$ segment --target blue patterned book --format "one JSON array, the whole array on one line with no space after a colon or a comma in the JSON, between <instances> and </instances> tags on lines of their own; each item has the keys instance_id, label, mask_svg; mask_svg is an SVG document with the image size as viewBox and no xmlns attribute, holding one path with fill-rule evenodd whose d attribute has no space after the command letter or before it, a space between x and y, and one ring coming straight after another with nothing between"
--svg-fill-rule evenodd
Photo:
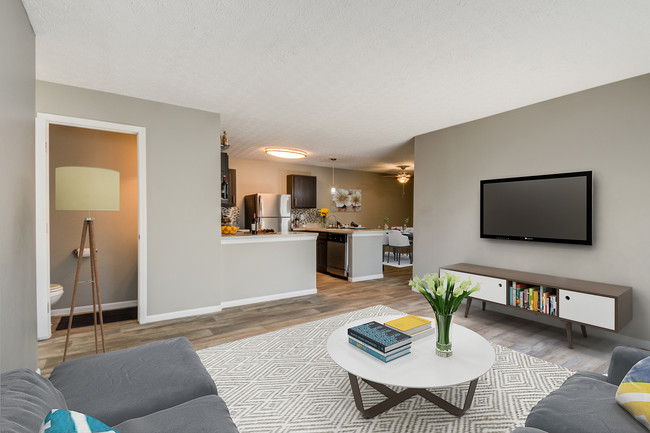
<instances>
[{"instance_id":1,"label":"blue patterned book","mask_svg":"<svg viewBox=\"0 0 650 433\"><path fill-rule=\"evenodd\" d=\"M369 354L382 361L386 363L406 355L410 353L410 345L399 348L390 353L385 355L357 340L352 337L348 338L349 343L368 354Z\"/></svg>"},{"instance_id":2,"label":"blue patterned book","mask_svg":"<svg viewBox=\"0 0 650 433\"><path fill-rule=\"evenodd\" d=\"M388 352L411 342L411 336L374 321L348 328L348 334L366 344L384 353Z\"/></svg>"}]
</instances>

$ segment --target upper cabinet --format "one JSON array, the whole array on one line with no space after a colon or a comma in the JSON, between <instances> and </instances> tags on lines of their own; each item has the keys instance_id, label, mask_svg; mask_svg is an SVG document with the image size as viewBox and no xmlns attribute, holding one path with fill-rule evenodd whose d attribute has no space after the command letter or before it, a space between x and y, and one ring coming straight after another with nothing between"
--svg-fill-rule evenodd
<instances>
[{"instance_id":1,"label":"upper cabinet","mask_svg":"<svg viewBox=\"0 0 650 433\"><path fill-rule=\"evenodd\" d=\"M228 154L221 152L221 174L220 179L221 191L220 195L221 197L221 206L228 207L236 206L236 175L235 170L229 169L229 161Z\"/></svg>"},{"instance_id":2,"label":"upper cabinet","mask_svg":"<svg viewBox=\"0 0 650 433\"><path fill-rule=\"evenodd\" d=\"M292 208L317 208L317 195L316 191L317 185L317 179L315 176L295 175L287 175L287 193L291 194L292 200Z\"/></svg>"}]
</instances>

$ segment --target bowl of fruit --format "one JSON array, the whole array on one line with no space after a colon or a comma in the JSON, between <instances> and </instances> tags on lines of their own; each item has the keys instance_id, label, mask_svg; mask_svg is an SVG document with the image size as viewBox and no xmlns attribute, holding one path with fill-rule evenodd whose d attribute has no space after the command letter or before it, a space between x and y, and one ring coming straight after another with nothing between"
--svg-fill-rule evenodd
<instances>
[{"instance_id":1,"label":"bowl of fruit","mask_svg":"<svg viewBox=\"0 0 650 433\"><path fill-rule=\"evenodd\" d=\"M222 225L221 228L221 233L224 235L231 235L235 234L238 230L238 227L229 225Z\"/></svg>"}]
</instances>

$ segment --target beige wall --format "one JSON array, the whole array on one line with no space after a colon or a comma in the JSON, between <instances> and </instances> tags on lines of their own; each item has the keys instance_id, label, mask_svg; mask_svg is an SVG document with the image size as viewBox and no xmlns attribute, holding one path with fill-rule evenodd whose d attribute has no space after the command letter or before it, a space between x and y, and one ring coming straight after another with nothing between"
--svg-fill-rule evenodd
<instances>
[{"instance_id":1,"label":"beige wall","mask_svg":"<svg viewBox=\"0 0 650 433\"><path fill-rule=\"evenodd\" d=\"M95 218L95 229L98 251L98 272L103 305L124 301L137 300L137 234L137 135L127 134L58 125L51 125L49 133L50 201L50 271L51 281L63 285L65 291L61 300L51 307L55 310L69 308L71 303L77 260L71 251L79 246L83 219L89 215L85 211L57 211L55 204L55 168L65 166L76 166L99 167L118 171L120 175L120 210L116 212L92 212L91 216ZM75 302L76 306L93 305L90 284L80 284ZM84 259L80 281L90 280L89 259ZM85 245L89 246L88 239Z\"/></svg>"},{"instance_id":2,"label":"beige wall","mask_svg":"<svg viewBox=\"0 0 650 433\"><path fill-rule=\"evenodd\" d=\"M409 218L409 225L413 224L413 181L408 182L404 188L404 195L401 185L392 177L386 177L377 173L338 169L334 168L335 186L343 188L354 188L362 190L362 210L358 212L330 212L342 223L354 222L367 227L376 228L383 225L382 216L390 216L391 224L402 225L405 218ZM286 177L290 174L317 176L317 201L318 207L334 208L330 199L330 190L332 179L332 167L320 167L301 164L230 157L229 166L237 171L237 202L239 207L243 209L243 197L248 194L259 193L287 193Z\"/></svg>"},{"instance_id":3,"label":"beige wall","mask_svg":"<svg viewBox=\"0 0 650 433\"><path fill-rule=\"evenodd\" d=\"M0 185L2 208L0 215L0 237L2 244L0 251L0 366L0 372L23 367L35 369L37 365L35 231L35 175L34 126L35 108L34 104L35 56L35 37L22 3L18 0L0 1L0 55L2 62L0 69Z\"/></svg>"},{"instance_id":4,"label":"beige wall","mask_svg":"<svg viewBox=\"0 0 650 433\"><path fill-rule=\"evenodd\" d=\"M621 331L628 336L650 341L650 171L648 167L650 160L650 74L551 100L465 124L418 136L415 142L416 185L415 194L416 229L418 234L414 257L416 274L435 271L442 265L463 262L632 286L634 303L633 321ZM568 172L592 169L594 187L593 246L585 246L479 239L479 181L484 179Z\"/></svg>"},{"instance_id":5,"label":"beige wall","mask_svg":"<svg viewBox=\"0 0 650 433\"><path fill-rule=\"evenodd\" d=\"M102 92L36 81L36 108L39 112L141 126L146 128L147 244L147 264L148 294L146 315L165 318L172 314L206 308L214 308L220 306L219 277L220 245L219 217L220 207L218 200L220 161L219 155L220 119L219 114Z\"/></svg>"}]
</instances>

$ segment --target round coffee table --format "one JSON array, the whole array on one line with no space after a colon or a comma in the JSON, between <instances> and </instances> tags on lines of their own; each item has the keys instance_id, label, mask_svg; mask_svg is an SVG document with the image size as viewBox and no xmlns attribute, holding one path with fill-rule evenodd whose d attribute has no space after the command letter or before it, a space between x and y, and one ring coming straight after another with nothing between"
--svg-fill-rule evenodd
<instances>
[{"instance_id":1,"label":"round coffee table","mask_svg":"<svg viewBox=\"0 0 650 433\"><path fill-rule=\"evenodd\" d=\"M462 326L454 324L452 330L453 356L445 358L435 354L435 332L429 336L419 339L411 344L411 353L395 360L385 363L351 345L348 341L347 328L372 321L384 323L404 315L393 315L365 318L351 322L335 330L330 336L327 343L328 354L340 367L347 371L357 408L365 418L371 418L416 395L420 395L453 415L462 416L471 405L479 377L486 373L495 362L495 353L490 343L478 334ZM463 407L456 407L426 389L457 385L470 381L468 392ZM358 377L386 396L386 400L367 409L364 407L359 388ZM400 392L394 391L385 385L407 388Z\"/></svg>"}]
</instances>

